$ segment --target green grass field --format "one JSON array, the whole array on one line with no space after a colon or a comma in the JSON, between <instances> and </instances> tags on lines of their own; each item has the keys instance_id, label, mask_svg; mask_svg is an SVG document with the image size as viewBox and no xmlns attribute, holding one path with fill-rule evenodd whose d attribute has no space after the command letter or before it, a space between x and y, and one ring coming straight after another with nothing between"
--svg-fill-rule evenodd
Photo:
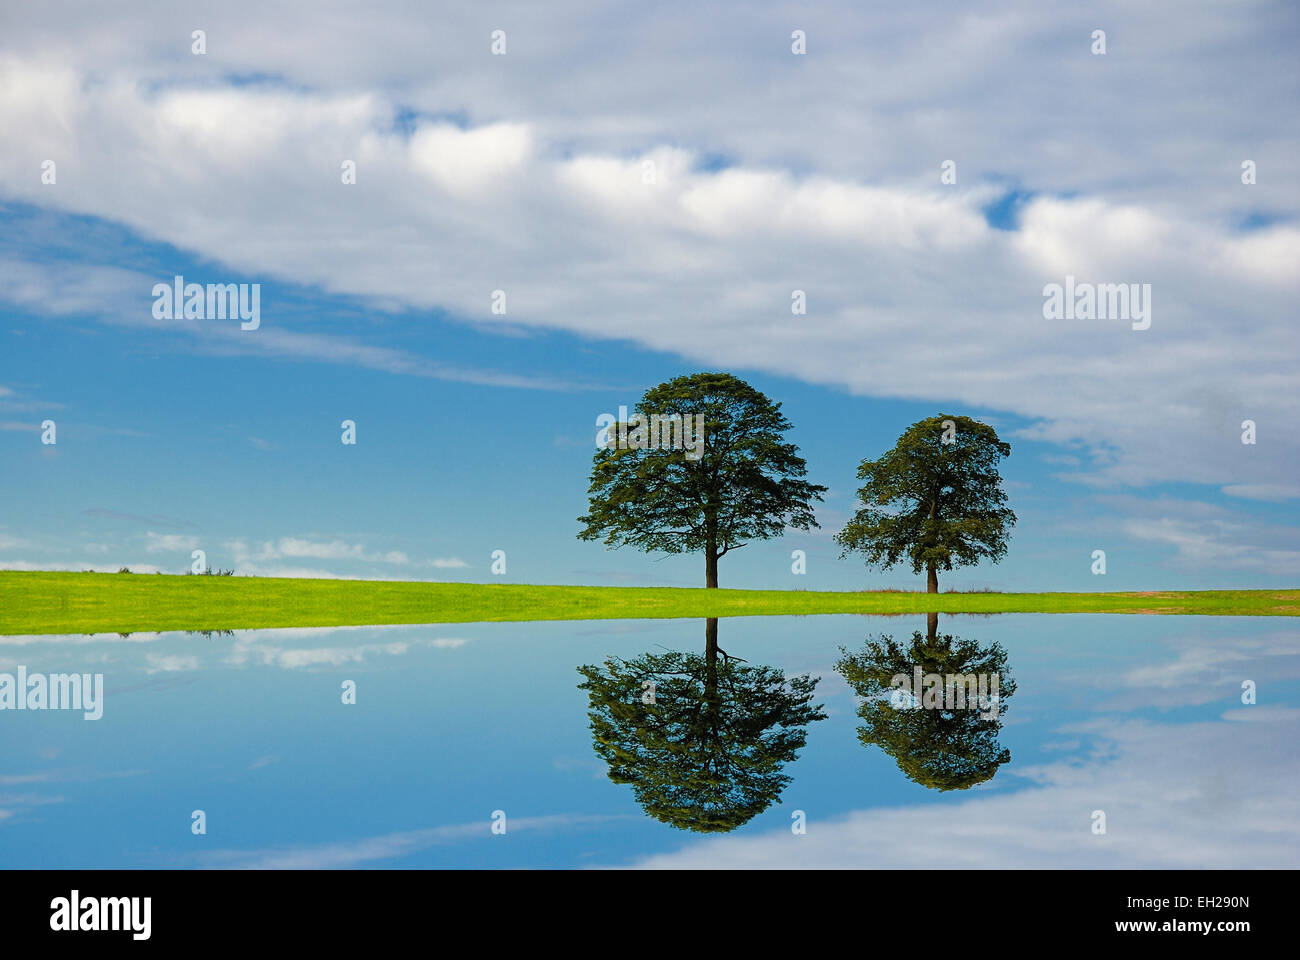
<instances>
[{"instance_id":1,"label":"green grass field","mask_svg":"<svg viewBox=\"0 0 1300 960\"><path fill-rule=\"evenodd\" d=\"M843 592L474 584L85 573L0 571L0 634L88 633L498 621L832 614L1003 613L1101 613L1300 616L1300 590L1266 590L1123 593L977 593Z\"/></svg>"}]
</instances>

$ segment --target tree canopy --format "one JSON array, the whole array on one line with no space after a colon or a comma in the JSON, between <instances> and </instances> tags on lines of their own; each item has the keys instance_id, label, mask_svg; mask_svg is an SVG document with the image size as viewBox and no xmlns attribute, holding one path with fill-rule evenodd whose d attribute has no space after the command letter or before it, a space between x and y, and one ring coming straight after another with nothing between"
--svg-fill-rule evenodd
<instances>
[{"instance_id":1,"label":"tree canopy","mask_svg":"<svg viewBox=\"0 0 1300 960\"><path fill-rule=\"evenodd\" d=\"M985 646L973 641L931 632L926 636L917 631L906 648L887 635L868 639L861 653L845 654L835 666L861 700L858 709L860 742L882 748L912 782L940 791L965 789L992 778L1011 756L999 743L1002 718L1017 687L1008 670L1006 651L997 643ZM983 674L998 677L997 701L987 709L978 706L952 709L927 707L916 699L898 703L894 677L912 677L917 666L922 673L948 678Z\"/></svg>"},{"instance_id":2,"label":"tree canopy","mask_svg":"<svg viewBox=\"0 0 1300 960\"><path fill-rule=\"evenodd\" d=\"M864 555L868 564L886 568L908 561L914 574L926 570L928 592L938 592L937 571L978 563L982 558L998 562L1005 554L1010 530L1017 516L1009 509L997 467L1000 459L1010 454L1010 445L1000 440L991 426L967 417L943 414L916 422L901 435L896 445L877 460L863 460L858 470L860 508L836 537L845 555L853 551Z\"/></svg>"},{"instance_id":3,"label":"tree canopy","mask_svg":"<svg viewBox=\"0 0 1300 960\"><path fill-rule=\"evenodd\" d=\"M603 666L587 665L578 668L585 680L578 687L588 693L590 723L596 753L607 763L610 780L632 786L635 798L650 816L677 828L700 832L726 832L741 826L775 802L791 778L781 771L805 744L807 724L826 717L819 706L812 704L817 678L805 676L786 677L777 667L747 664L727 655L717 647L717 619L707 621L705 655L683 653L645 654L632 660L609 658Z\"/></svg>"},{"instance_id":4,"label":"tree canopy","mask_svg":"<svg viewBox=\"0 0 1300 960\"><path fill-rule=\"evenodd\" d=\"M610 547L629 545L645 550L670 553L703 552L706 563L706 586L717 587L717 560L753 540L779 537L787 527L806 530L817 526L812 506L828 488L806 482L806 465L796 446L782 436L792 426L776 403L740 379L725 373L699 373L679 377L648 390L635 408L635 416L610 428L611 442L594 454L589 493L589 512L581 518L580 540L601 540ZM654 430L678 416L703 426L702 450L654 443L640 446L622 443L624 437L643 435L653 416Z\"/></svg>"}]
</instances>

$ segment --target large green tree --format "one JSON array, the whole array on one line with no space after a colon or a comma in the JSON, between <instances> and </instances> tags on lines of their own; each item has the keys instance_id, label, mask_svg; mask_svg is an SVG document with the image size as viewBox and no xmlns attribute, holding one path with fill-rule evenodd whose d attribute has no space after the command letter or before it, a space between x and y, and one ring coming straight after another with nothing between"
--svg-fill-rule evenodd
<instances>
[{"instance_id":1,"label":"large green tree","mask_svg":"<svg viewBox=\"0 0 1300 960\"><path fill-rule=\"evenodd\" d=\"M705 559L707 588L718 587L717 560L753 540L777 537L788 527L806 530L817 526L812 506L828 488L806 482L806 465L796 446L782 437L791 426L776 403L740 379L725 373L701 373L679 377L648 390L635 408L636 416L610 427L611 443L595 452L589 491L589 512L581 518L580 540L603 540L609 547L631 545L643 550L671 553L702 552ZM642 449L620 441L642 429L652 415L659 424L676 417L690 418L688 424L704 424L702 450L661 445Z\"/></svg>"},{"instance_id":2,"label":"large green tree","mask_svg":"<svg viewBox=\"0 0 1300 960\"><path fill-rule=\"evenodd\" d=\"M985 558L997 563L1005 554L1010 530L1017 516L1009 509L997 467L1000 459L1010 454L1010 445L1000 440L991 426L967 417L943 414L916 422L901 435L895 447L876 460L864 460L858 469L860 508L836 538L846 556L849 552L863 553L868 564L885 568L909 561L914 574L927 571L927 592L938 593L938 570L974 564Z\"/></svg>"},{"instance_id":3,"label":"large green tree","mask_svg":"<svg viewBox=\"0 0 1300 960\"><path fill-rule=\"evenodd\" d=\"M631 785L636 800L650 816L677 828L700 832L728 832L745 823L777 801L791 778L782 771L805 744L808 724L826 718L819 705L812 704L817 678L809 676L789 677L773 666L747 664L718 648L718 619L707 619L705 655L680 653L646 654L631 660L610 658L603 664L578 667L585 680L578 686L588 694L590 723L595 751L606 763L611 781Z\"/></svg>"}]
</instances>

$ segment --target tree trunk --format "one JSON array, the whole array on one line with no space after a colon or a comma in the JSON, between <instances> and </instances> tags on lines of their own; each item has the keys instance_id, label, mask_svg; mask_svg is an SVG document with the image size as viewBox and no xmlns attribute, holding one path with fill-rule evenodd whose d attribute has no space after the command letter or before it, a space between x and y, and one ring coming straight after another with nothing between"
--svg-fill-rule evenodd
<instances>
[{"instance_id":1,"label":"tree trunk","mask_svg":"<svg viewBox=\"0 0 1300 960\"><path fill-rule=\"evenodd\" d=\"M705 546L706 564L706 588L718 588L718 582L717 565L718 561L717 524L716 516L706 516L706 542Z\"/></svg>"},{"instance_id":2,"label":"tree trunk","mask_svg":"<svg viewBox=\"0 0 1300 960\"><path fill-rule=\"evenodd\" d=\"M927 614L927 642L932 645L936 642L937 638L938 619L939 615L936 611Z\"/></svg>"},{"instance_id":3,"label":"tree trunk","mask_svg":"<svg viewBox=\"0 0 1300 960\"><path fill-rule=\"evenodd\" d=\"M930 524L929 537L936 537L938 492L932 494L929 516ZM927 593L938 593L937 567L932 563L927 566Z\"/></svg>"},{"instance_id":4,"label":"tree trunk","mask_svg":"<svg viewBox=\"0 0 1300 960\"><path fill-rule=\"evenodd\" d=\"M717 669L719 653L718 640L718 618L706 618L706 638L705 659L706 665L704 687L704 709L709 716L716 719L720 706L718 694L718 673Z\"/></svg>"}]
</instances>

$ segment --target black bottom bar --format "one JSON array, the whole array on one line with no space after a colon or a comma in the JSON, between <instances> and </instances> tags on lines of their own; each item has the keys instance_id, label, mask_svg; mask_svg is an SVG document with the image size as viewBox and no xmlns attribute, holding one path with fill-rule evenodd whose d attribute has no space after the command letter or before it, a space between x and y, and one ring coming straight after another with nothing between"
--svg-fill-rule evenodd
<instances>
[{"instance_id":1,"label":"black bottom bar","mask_svg":"<svg viewBox=\"0 0 1300 960\"><path fill-rule=\"evenodd\" d=\"M537 947L559 936L579 948L604 944L610 949L650 950L656 944L686 943L689 930L709 931L731 944L755 939L766 954L784 950L777 943L792 934L810 950L859 925L862 942L977 950L993 936L1044 935L1069 945L1133 940L1182 948L1196 942L1227 950L1262 932L1278 936L1288 929L1281 911L1297 875L1283 871L931 871L755 872L616 872L358 871L350 872L0 871L0 915L6 947L25 942L204 944L372 945L406 936L463 934L494 946L516 937ZM72 930L89 924L118 930Z\"/></svg>"}]
</instances>

